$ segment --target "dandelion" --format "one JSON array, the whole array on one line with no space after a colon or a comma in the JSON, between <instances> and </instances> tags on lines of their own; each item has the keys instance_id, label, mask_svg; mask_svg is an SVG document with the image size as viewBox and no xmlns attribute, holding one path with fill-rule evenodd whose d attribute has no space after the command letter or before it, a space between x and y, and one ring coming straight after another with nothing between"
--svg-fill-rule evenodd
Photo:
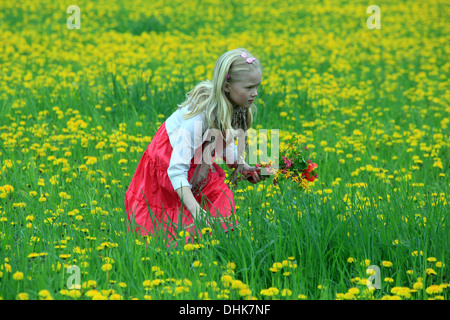
<instances>
[{"instance_id":1,"label":"dandelion","mask_svg":"<svg viewBox=\"0 0 450 320\"><path fill-rule=\"evenodd\" d=\"M371 263L372 262L368 259L366 259L360 263L362 264L360 265L365 265L365 267L369 267Z\"/></svg>"},{"instance_id":2,"label":"dandelion","mask_svg":"<svg viewBox=\"0 0 450 320\"><path fill-rule=\"evenodd\" d=\"M233 278L229 275L225 275L221 277L221 281L226 284L231 284L233 282Z\"/></svg>"},{"instance_id":3,"label":"dandelion","mask_svg":"<svg viewBox=\"0 0 450 320\"><path fill-rule=\"evenodd\" d=\"M356 299L355 295L351 292L346 292L348 293L342 294L343 293L337 294L337 299L344 300L354 300Z\"/></svg>"},{"instance_id":4,"label":"dandelion","mask_svg":"<svg viewBox=\"0 0 450 320\"><path fill-rule=\"evenodd\" d=\"M273 272L277 272L282 269L283 265L282 267L282 263L278 262L277 262L273 263L273 264L271 268L268 269Z\"/></svg>"},{"instance_id":5,"label":"dandelion","mask_svg":"<svg viewBox=\"0 0 450 320\"><path fill-rule=\"evenodd\" d=\"M233 280L231 283L231 289L243 289L247 287L246 283L245 285L241 280Z\"/></svg>"},{"instance_id":6,"label":"dandelion","mask_svg":"<svg viewBox=\"0 0 450 320\"><path fill-rule=\"evenodd\" d=\"M271 297L276 295L280 292L279 291L278 289L274 287L271 287L267 289L262 289L260 292L260 293L262 296L266 296Z\"/></svg>"},{"instance_id":7,"label":"dandelion","mask_svg":"<svg viewBox=\"0 0 450 320\"><path fill-rule=\"evenodd\" d=\"M17 273L16 271L13 275L13 279L17 281L19 281L23 280L24 276L22 272L17 271Z\"/></svg>"},{"instance_id":8,"label":"dandelion","mask_svg":"<svg viewBox=\"0 0 450 320\"><path fill-rule=\"evenodd\" d=\"M39 291L39 293L38 293L41 300L53 300L51 295L49 291L44 289L44 290Z\"/></svg>"},{"instance_id":9,"label":"dandelion","mask_svg":"<svg viewBox=\"0 0 450 320\"><path fill-rule=\"evenodd\" d=\"M236 268L236 264L233 262L228 262L226 268L227 266L227 270L228 269L234 270Z\"/></svg>"},{"instance_id":10,"label":"dandelion","mask_svg":"<svg viewBox=\"0 0 450 320\"><path fill-rule=\"evenodd\" d=\"M108 300L108 297L105 296L100 293L92 296L92 300Z\"/></svg>"},{"instance_id":11,"label":"dandelion","mask_svg":"<svg viewBox=\"0 0 450 320\"><path fill-rule=\"evenodd\" d=\"M419 281L417 283L416 281L413 285L413 289L418 290L422 290L423 288L423 283Z\"/></svg>"},{"instance_id":12,"label":"dandelion","mask_svg":"<svg viewBox=\"0 0 450 320\"><path fill-rule=\"evenodd\" d=\"M426 270L426 274L429 275L435 275L437 274L435 270L431 268L427 268Z\"/></svg>"},{"instance_id":13,"label":"dandelion","mask_svg":"<svg viewBox=\"0 0 450 320\"><path fill-rule=\"evenodd\" d=\"M175 295L176 295L189 292L189 287L185 286L177 286L174 291Z\"/></svg>"},{"instance_id":14,"label":"dandelion","mask_svg":"<svg viewBox=\"0 0 450 320\"><path fill-rule=\"evenodd\" d=\"M87 282L83 282L82 287L84 289L92 289L97 287L97 282L94 280L88 280Z\"/></svg>"},{"instance_id":15,"label":"dandelion","mask_svg":"<svg viewBox=\"0 0 450 320\"><path fill-rule=\"evenodd\" d=\"M109 296L109 300L123 300L123 298L120 294L114 293L116 294L112 294Z\"/></svg>"},{"instance_id":16,"label":"dandelion","mask_svg":"<svg viewBox=\"0 0 450 320\"><path fill-rule=\"evenodd\" d=\"M389 277L386 277L384 280L386 282L391 283L395 282L393 281L395 280Z\"/></svg>"},{"instance_id":17,"label":"dandelion","mask_svg":"<svg viewBox=\"0 0 450 320\"><path fill-rule=\"evenodd\" d=\"M239 295L243 297L246 296L250 296L251 294L251 290L248 288L246 287L239 290Z\"/></svg>"},{"instance_id":18,"label":"dandelion","mask_svg":"<svg viewBox=\"0 0 450 320\"><path fill-rule=\"evenodd\" d=\"M17 296L17 300L29 300L29 296L28 293L19 293Z\"/></svg>"},{"instance_id":19,"label":"dandelion","mask_svg":"<svg viewBox=\"0 0 450 320\"><path fill-rule=\"evenodd\" d=\"M352 294L353 295L357 295L361 292L360 291L358 288L354 287L349 289L348 288L348 293Z\"/></svg>"},{"instance_id":20,"label":"dandelion","mask_svg":"<svg viewBox=\"0 0 450 320\"><path fill-rule=\"evenodd\" d=\"M77 298L81 297L81 291L76 289L73 289L69 291L67 295L72 298Z\"/></svg>"},{"instance_id":21,"label":"dandelion","mask_svg":"<svg viewBox=\"0 0 450 320\"><path fill-rule=\"evenodd\" d=\"M179 236L182 237L188 238L190 235L191 234L187 231L183 230L179 232Z\"/></svg>"},{"instance_id":22,"label":"dandelion","mask_svg":"<svg viewBox=\"0 0 450 320\"><path fill-rule=\"evenodd\" d=\"M391 289L391 293L403 298L409 299L411 296L410 289L406 287L395 287Z\"/></svg>"},{"instance_id":23,"label":"dandelion","mask_svg":"<svg viewBox=\"0 0 450 320\"><path fill-rule=\"evenodd\" d=\"M387 268L393 267L391 266L393 265L392 262L388 261L382 261L382 265Z\"/></svg>"},{"instance_id":24,"label":"dandelion","mask_svg":"<svg viewBox=\"0 0 450 320\"><path fill-rule=\"evenodd\" d=\"M156 286L154 287L161 285L162 283L163 285L165 281L161 279L156 279L151 281L151 286Z\"/></svg>"},{"instance_id":25,"label":"dandelion","mask_svg":"<svg viewBox=\"0 0 450 320\"><path fill-rule=\"evenodd\" d=\"M109 263L105 263L107 264L104 264L101 268L102 271L107 272L111 270L112 269L112 265Z\"/></svg>"},{"instance_id":26,"label":"dandelion","mask_svg":"<svg viewBox=\"0 0 450 320\"><path fill-rule=\"evenodd\" d=\"M292 291L286 288L282 290L281 294L283 297L290 296L292 295Z\"/></svg>"},{"instance_id":27,"label":"dandelion","mask_svg":"<svg viewBox=\"0 0 450 320\"><path fill-rule=\"evenodd\" d=\"M421 257L423 255L423 251L416 251L418 250L414 251L410 254L413 256L418 256L420 253Z\"/></svg>"},{"instance_id":28,"label":"dandelion","mask_svg":"<svg viewBox=\"0 0 450 320\"><path fill-rule=\"evenodd\" d=\"M210 234L212 231L213 230L209 227L206 227L201 229L201 233L204 235L206 234Z\"/></svg>"},{"instance_id":29,"label":"dandelion","mask_svg":"<svg viewBox=\"0 0 450 320\"><path fill-rule=\"evenodd\" d=\"M154 273L154 274L156 277L164 275L164 271L160 270L155 272Z\"/></svg>"},{"instance_id":30,"label":"dandelion","mask_svg":"<svg viewBox=\"0 0 450 320\"><path fill-rule=\"evenodd\" d=\"M437 285L432 285L426 288L426 293L429 295L438 294L442 292L443 290L441 286Z\"/></svg>"}]
</instances>

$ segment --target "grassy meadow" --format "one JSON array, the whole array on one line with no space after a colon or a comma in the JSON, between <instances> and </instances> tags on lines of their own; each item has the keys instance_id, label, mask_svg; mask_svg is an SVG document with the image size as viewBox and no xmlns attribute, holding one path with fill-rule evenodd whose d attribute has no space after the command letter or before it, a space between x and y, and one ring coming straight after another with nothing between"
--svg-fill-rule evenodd
<instances>
[{"instance_id":1,"label":"grassy meadow","mask_svg":"<svg viewBox=\"0 0 450 320\"><path fill-rule=\"evenodd\" d=\"M80 29L68 29L68 1L0 1L0 215L0 297L5 300L142 299L298 300L336 299L345 300L392 299L410 300L448 299L450 242L449 221L449 59L450 50L448 28L449 8L448 1L377 1L381 11L381 29L369 29L366 1L215 1L151 0L75 1L80 10ZM123 197L144 151L159 127L196 83L212 77L213 64L224 51L241 47L249 49L263 64L263 79L256 102L258 110L253 128L259 139L272 139L263 130L280 129L280 142L299 134L319 167L319 177L305 193L293 189L287 182L274 186L270 178L259 184L240 183L234 191L239 227L230 233L206 231L198 243L185 245L182 232L175 247L167 247L161 240L128 232ZM79 283L70 286L73 267L80 271ZM369 265L379 268L375 275L367 271ZM369 290L368 283L380 285Z\"/></svg>"}]
</instances>

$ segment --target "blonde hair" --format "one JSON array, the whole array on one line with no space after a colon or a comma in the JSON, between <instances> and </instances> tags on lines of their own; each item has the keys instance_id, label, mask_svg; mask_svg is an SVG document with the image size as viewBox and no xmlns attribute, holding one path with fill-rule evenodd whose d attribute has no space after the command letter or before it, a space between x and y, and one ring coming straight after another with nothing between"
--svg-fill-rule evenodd
<instances>
[{"instance_id":1,"label":"blonde hair","mask_svg":"<svg viewBox=\"0 0 450 320\"><path fill-rule=\"evenodd\" d=\"M212 81L208 80L202 81L192 90L187 93L185 101L177 107L181 108L190 105L189 112L184 115L184 119L188 119L204 111L207 122L211 128L220 130L222 136L225 131L228 139L229 129L233 129L231 123L233 112L233 106L226 96L224 89L227 81L230 83L241 80L243 75L256 69L262 69L259 60L255 58L250 64L245 60L249 58L254 58L249 52L242 48L238 48L224 53L216 62ZM257 112L256 107L253 103L247 111L247 125L249 129L253 121L253 114ZM247 55L245 59L241 55L244 51Z\"/></svg>"}]
</instances>

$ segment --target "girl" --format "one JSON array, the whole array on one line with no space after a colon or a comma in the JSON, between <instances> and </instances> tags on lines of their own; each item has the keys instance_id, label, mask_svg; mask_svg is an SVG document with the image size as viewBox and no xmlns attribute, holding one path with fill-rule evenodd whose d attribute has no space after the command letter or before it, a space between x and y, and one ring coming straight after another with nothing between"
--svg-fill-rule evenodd
<instances>
[{"instance_id":1,"label":"girl","mask_svg":"<svg viewBox=\"0 0 450 320\"><path fill-rule=\"evenodd\" d=\"M232 216L235 212L234 195L225 182L225 174L222 168L213 161L216 155L226 161L228 168L235 170L230 178L235 183L238 173L245 174L250 182L256 183L267 177L261 175L258 168L249 166L241 156L235 143L236 138L241 139L253 122L253 112L257 109L253 103L257 95L257 88L261 81L262 73L260 62L244 49L235 49L225 53L216 61L212 81L207 80L200 83L187 94L187 98L179 107L160 127L142 156L125 196L125 207L129 221L134 220L137 225L135 230L145 235L149 234L154 235L162 232L170 238L175 237L180 226L184 227L190 235L195 236L194 219L217 218L225 231L233 227Z\"/></svg>"}]
</instances>

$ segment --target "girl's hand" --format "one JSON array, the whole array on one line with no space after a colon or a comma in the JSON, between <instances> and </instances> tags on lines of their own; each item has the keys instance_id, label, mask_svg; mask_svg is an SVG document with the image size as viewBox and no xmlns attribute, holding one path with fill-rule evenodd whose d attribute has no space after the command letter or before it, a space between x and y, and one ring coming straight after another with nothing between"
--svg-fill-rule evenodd
<instances>
[{"instance_id":1,"label":"girl's hand","mask_svg":"<svg viewBox=\"0 0 450 320\"><path fill-rule=\"evenodd\" d=\"M243 173L245 177L250 183L255 184L261 181L263 181L269 176L265 175L261 175L261 173L260 168L252 167L246 165Z\"/></svg>"}]
</instances>

